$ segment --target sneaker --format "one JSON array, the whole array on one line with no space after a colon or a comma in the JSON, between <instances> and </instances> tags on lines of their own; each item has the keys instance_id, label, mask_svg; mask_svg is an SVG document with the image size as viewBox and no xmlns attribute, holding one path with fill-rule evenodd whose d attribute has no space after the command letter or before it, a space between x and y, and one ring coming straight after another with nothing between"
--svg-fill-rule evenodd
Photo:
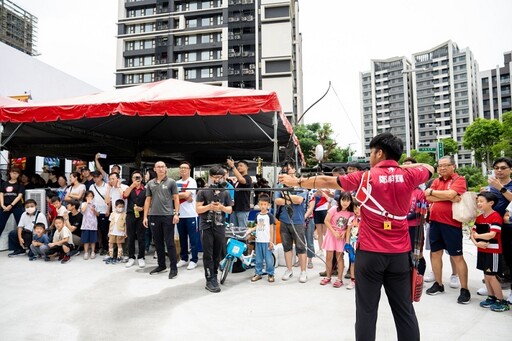
<instances>
[{"instance_id":1,"label":"sneaker","mask_svg":"<svg viewBox=\"0 0 512 341\"><path fill-rule=\"evenodd\" d=\"M458 275L453 275L453 273L450 277L450 288L458 289L460 285L459 280L459 279Z\"/></svg>"},{"instance_id":2,"label":"sneaker","mask_svg":"<svg viewBox=\"0 0 512 341\"><path fill-rule=\"evenodd\" d=\"M205 289L213 293L217 293L221 291L221 289L216 280L216 277L214 282L213 278L208 280L207 280L206 284Z\"/></svg>"},{"instance_id":3,"label":"sneaker","mask_svg":"<svg viewBox=\"0 0 512 341\"><path fill-rule=\"evenodd\" d=\"M25 250L16 250L8 254L8 257L14 257L19 255L23 255L25 254Z\"/></svg>"},{"instance_id":4,"label":"sneaker","mask_svg":"<svg viewBox=\"0 0 512 341\"><path fill-rule=\"evenodd\" d=\"M33 261L37 260L37 256L30 256L29 259L29 261Z\"/></svg>"},{"instance_id":5,"label":"sneaker","mask_svg":"<svg viewBox=\"0 0 512 341\"><path fill-rule=\"evenodd\" d=\"M444 292L444 285L440 285L436 282L435 281L431 288L427 289L426 292L429 295L436 295Z\"/></svg>"},{"instance_id":6,"label":"sneaker","mask_svg":"<svg viewBox=\"0 0 512 341\"><path fill-rule=\"evenodd\" d=\"M134 265L135 261L135 259L134 258L130 258L126 264L125 267L128 268L129 268Z\"/></svg>"},{"instance_id":7,"label":"sneaker","mask_svg":"<svg viewBox=\"0 0 512 341\"><path fill-rule=\"evenodd\" d=\"M47 262L51 261L51 258L49 256L45 256L44 259L45 262Z\"/></svg>"},{"instance_id":8,"label":"sneaker","mask_svg":"<svg viewBox=\"0 0 512 341\"><path fill-rule=\"evenodd\" d=\"M314 265L313 267L313 264L311 260L309 262L308 260L307 268L309 269L313 269Z\"/></svg>"},{"instance_id":9,"label":"sneaker","mask_svg":"<svg viewBox=\"0 0 512 341\"><path fill-rule=\"evenodd\" d=\"M138 261L138 264L139 268L144 268L146 266L145 259L141 258L143 259L140 258L136 261Z\"/></svg>"},{"instance_id":10,"label":"sneaker","mask_svg":"<svg viewBox=\"0 0 512 341\"><path fill-rule=\"evenodd\" d=\"M157 267L150 271L150 275L153 275L161 273L165 271L166 269L166 267L162 267L158 266Z\"/></svg>"},{"instance_id":11,"label":"sneaker","mask_svg":"<svg viewBox=\"0 0 512 341\"><path fill-rule=\"evenodd\" d=\"M128 262L130 258L127 256L123 256L122 258L118 258L119 262L126 263Z\"/></svg>"},{"instance_id":12,"label":"sneaker","mask_svg":"<svg viewBox=\"0 0 512 341\"><path fill-rule=\"evenodd\" d=\"M262 279L262 276L257 274L255 275L251 278L251 282L255 282L258 281Z\"/></svg>"},{"instance_id":13,"label":"sneaker","mask_svg":"<svg viewBox=\"0 0 512 341\"><path fill-rule=\"evenodd\" d=\"M275 278L274 275L268 275L268 282L273 283L275 282Z\"/></svg>"},{"instance_id":14,"label":"sneaker","mask_svg":"<svg viewBox=\"0 0 512 341\"><path fill-rule=\"evenodd\" d=\"M488 294L487 288L484 286L477 290L477 294L481 296L487 296Z\"/></svg>"},{"instance_id":15,"label":"sneaker","mask_svg":"<svg viewBox=\"0 0 512 341\"><path fill-rule=\"evenodd\" d=\"M342 281L338 279L339 280L337 280L333 283L333 287L336 288L341 288L343 286L343 282Z\"/></svg>"},{"instance_id":16,"label":"sneaker","mask_svg":"<svg viewBox=\"0 0 512 341\"><path fill-rule=\"evenodd\" d=\"M435 281L435 277L432 271L430 272L426 275L424 277L424 281L428 283L433 282Z\"/></svg>"},{"instance_id":17,"label":"sneaker","mask_svg":"<svg viewBox=\"0 0 512 341\"><path fill-rule=\"evenodd\" d=\"M285 281L289 280L293 275L293 271L287 269L284 273L282 277L282 280Z\"/></svg>"},{"instance_id":18,"label":"sneaker","mask_svg":"<svg viewBox=\"0 0 512 341\"><path fill-rule=\"evenodd\" d=\"M188 262L180 259L178 263L177 262L177 267L179 268L184 266L188 264Z\"/></svg>"},{"instance_id":19,"label":"sneaker","mask_svg":"<svg viewBox=\"0 0 512 341\"><path fill-rule=\"evenodd\" d=\"M320 281L320 285L325 285L330 283L331 282L331 278L326 277L324 278Z\"/></svg>"},{"instance_id":20,"label":"sneaker","mask_svg":"<svg viewBox=\"0 0 512 341\"><path fill-rule=\"evenodd\" d=\"M88 260L89 258L90 257L88 252L84 252L83 258L84 260Z\"/></svg>"},{"instance_id":21,"label":"sneaker","mask_svg":"<svg viewBox=\"0 0 512 341\"><path fill-rule=\"evenodd\" d=\"M488 296L485 301L480 302L480 307L485 308L489 308L494 304L495 304L497 300L496 297L492 296Z\"/></svg>"},{"instance_id":22,"label":"sneaker","mask_svg":"<svg viewBox=\"0 0 512 341\"><path fill-rule=\"evenodd\" d=\"M187 267L187 270L192 270L196 268L197 267L197 263L192 261L190 262L189 263Z\"/></svg>"},{"instance_id":23,"label":"sneaker","mask_svg":"<svg viewBox=\"0 0 512 341\"><path fill-rule=\"evenodd\" d=\"M458 303L463 304L469 304L471 297L471 295L468 289L462 288L460 290L460 294L457 300Z\"/></svg>"},{"instance_id":24,"label":"sneaker","mask_svg":"<svg viewBox=\"0 0 512 341\"><path fill-rule=\"evenodd\" d=\"M65 264L71 261L71 256L67 254L66 254L61 261L61 264Z\"/></svg>"},{"instance_id":25,"label":"sneaker","mask_svg":"<svg viewBox=\"0 0 512 341\"><path fill-rule=\"evenodd\" d=\"M349 290L351 290L355 288L355 280L351 280L347 286L345 287Z\"/></svg>"},{"instance_id":26,"label":"sneaker","mask_svg":"<svg viewBox=\"0 0 512 341\"><path fill-rule=\"evenodd\" d=\"M80 255L80 250L78 249L73 249L75 250L71 250L70 253L70 257L76 256Z\"/></svg>"},{"instance_id":27,"label":"sneaker","mask_svg":"<svg viewBox=\"0 0 512 341\"><path fill-rule=\"evenodd\" d=\"M90 257L90 259L95 259L96 257L96 253L95 252L91 252Z\"/></svg>"},{"instance_id":28,"label":"sneaker","mask_svg":"<svg viewBox=\"0 0 512 341\"><path fill-rule=\"evenodd\" d=\"M113 264L114 265L120 262L120 259L115 257L114 256L111 260L110 264Z\"/></svg>"},{"instance_id":29,"label":"sneaker","mask_svg":"<svg viewBox=\"0 0 512 341\"><path fill-rule=\"evenodd\" d=\"M103 260L105 263L106 264L111 264L113 260L113 259L112 257L108 257Z\"/></svg>"},{"instance_id":30,"label":"sneaker","mask_svg":"<svg viewBox=\"0 0 512 341\"><path fill-rule=\"evenodd\" d=\"M175 270L170 270L168 277L169 279L173 279L177 277L178 276L178 272L177 269Z\"/></svg>"},{"instance_id":31,"label":"sneaker","mask_svg":"<svg viewBox=\"0 0 512 341\"><path fill-rule=\"evenodd\" d=\"M302 283L306 283L308 278L306 273L305 271L301 271L299 277L299 282Z\"/></svg>"},{"instance_id":32,"label":"sneaker","mask_svg":"<svg viewBox=\"0 0 512 341\"><path fill-rule=\"evenodd\" d=\"M490 306L490 310L497 312L502 312L511 310L510 309L510 305L509 307L508 301L504 300L497 300L494 304Z\"/></svg>"}]
</instances>

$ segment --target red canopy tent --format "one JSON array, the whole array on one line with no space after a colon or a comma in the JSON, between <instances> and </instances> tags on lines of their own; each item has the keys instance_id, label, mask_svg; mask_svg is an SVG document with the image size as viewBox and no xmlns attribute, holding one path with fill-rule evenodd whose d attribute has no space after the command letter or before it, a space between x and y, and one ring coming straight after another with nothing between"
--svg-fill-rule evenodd
<instances>
[{"instance_id":1,"label":"red canopy tent","mask_svg":"<svg viewBox=\"0 0 512 341\"><path fill-rule=\"evenodd\" d=\"M92 95L44 102L16 103L0 106L0 122L5 126L3 147L7 148L14 156L25 156L44 155L90 160L96 152L107 153L110 162L128 162L136 160L162 158L179 160L186 159L198 164L203 164L223 161L228 154L239 159L260 156L277 161L278 144L290 146L290 141L298 142L274 92L222 87L169 79L164 81L104 92Z\"/></svg>"}]
</instances>

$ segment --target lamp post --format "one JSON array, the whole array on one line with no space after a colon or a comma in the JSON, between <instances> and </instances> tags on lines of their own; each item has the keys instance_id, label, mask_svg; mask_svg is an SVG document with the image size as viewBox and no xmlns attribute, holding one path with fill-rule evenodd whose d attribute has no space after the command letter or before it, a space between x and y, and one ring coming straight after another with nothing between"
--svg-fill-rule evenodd
<instances>
[{"instance_id":1,"label":"lamp post","mask_svg":"<svg viewBox=\"0 0 512 341\"><path fill-rule=\"evenodd\" d=\"M348 149L349 157L348 155L349 162L352 161L352 154L353 156L351 145L357 145L357 143L349 143L348 145Z\"/></svg>"},{"instance_id":2,"label":"lamp post","mask_svg":"<svg viewBox=\"0 0 512 341\"><path fill-rule=\"evenodd\" d=\"M424 126L431 127L435 127L436 129L436 161L438 161L440 157L439 149L440 141L439 139L440 131L441 124L437 122L435 123L428 123Z\"/></svg>"}]
</instances>

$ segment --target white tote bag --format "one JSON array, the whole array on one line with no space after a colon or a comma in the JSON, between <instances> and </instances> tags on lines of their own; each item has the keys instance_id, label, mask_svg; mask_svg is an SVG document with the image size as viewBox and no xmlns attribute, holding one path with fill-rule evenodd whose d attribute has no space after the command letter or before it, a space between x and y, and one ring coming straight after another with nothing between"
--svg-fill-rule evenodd
<instances>
[{"instance_id":1,"label":"white tote bag","mask_svg":"<svg viewBox=\"0 0 512 341\"><path fill-rule=\"evenodd\" d=\"M476 199L477 195L475 192L471 192L467 191L461 195L461 201L457 203L454 202L452 205L452 218L460 222L466 223L476 219L478 211L477 212Z\"/></svg>"}]
</instances>

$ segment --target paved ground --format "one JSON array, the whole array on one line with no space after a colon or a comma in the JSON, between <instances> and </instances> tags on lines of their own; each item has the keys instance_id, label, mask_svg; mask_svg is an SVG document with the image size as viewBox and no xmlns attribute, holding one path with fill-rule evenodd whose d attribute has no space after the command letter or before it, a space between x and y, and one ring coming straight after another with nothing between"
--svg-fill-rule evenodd
<instances>
[{"instance_id":1,"label":"paved ground","mask_svg":"<svg viewBox=\"0 0 512 341\"><path fill-rule=\"evenodd\" d=\"M310 340L314 338L329 340L354 340L354 291L320 286L318 272L322 270L322 263L315 258L315 269L309 271L309 281L305 284L298 283L298 268L289 282L279 280L284 268L277 268L277 281L271 284L264 280L254 283L248 281L254 272L230 274L220 294L211 294L205 290L202 263L193 271L181 270L177 279L169 280L166 273L150 277L149 272L156 262L151 256L145 269L134 267L127 269L122 265L106 265L99 259L84 261L80 255L64 266L57 262L46 263L42 261L29 262L26 257L8 258L6 252L0 252L0 303L0 340L141 340L179 340L183 338L190 340L259 340L266 338L285 340ZM475 269L476 251L469 241L465 241L465 254L470 272L470 289L474 297L468 306L455 303L459 290L449 288L445 280L446 293L434 297L423 295L421 302L415 304L423 340L507 340L512 332L512 312L496 313L478 306L482 298L475 294L481 283L482 274ZM377 340L396 340L395 328L384 291L379 312ZM444 272L447 281L450 269L448 265Z\"/></svg>"}]
</instances>

